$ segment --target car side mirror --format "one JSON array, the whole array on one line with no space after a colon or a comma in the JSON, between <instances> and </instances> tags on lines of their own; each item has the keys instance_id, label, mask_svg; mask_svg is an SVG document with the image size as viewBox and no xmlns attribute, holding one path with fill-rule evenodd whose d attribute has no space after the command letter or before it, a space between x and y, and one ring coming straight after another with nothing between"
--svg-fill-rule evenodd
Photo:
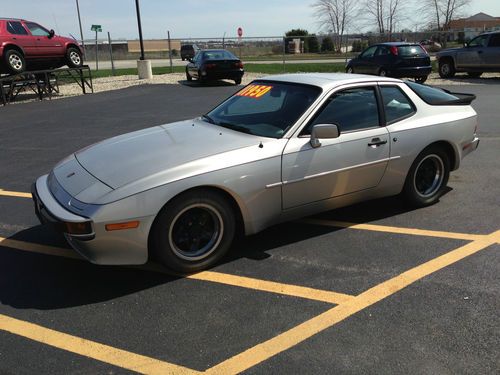
<instances>
[{"instance_id":1,"label":"car side mirror","mask_svg":"<svg viewBox=\"0 0 500 375\"><path fill-rule=\"evenodd\" d=\"M329 139L338 138L340 134L339 130L338 125L334 124L317 124L313 126L311 133L310 143L313 148L321 147L320 139Z\"/></svg>"},{"instance_id":2,"label":"car side mirror","mask_svg":"<svg viewBox=\"0 0 500 375\"><path fill-rule=\"evenodd\" d=\"M468 43L466 42L464 42L463 45L464 47L468 47Z\"/></svg>"},{"instance_id":3,"label":"car side mirror","mask_svg":"<svg viewBox=\"0 0 500 375\"><path fill-rule=\"evenodd\" d=\"M187 60L192 63L193 62L193 58L188 58Z\"/></svg>"},{"instance_id":4,"label":"car side mirror","mask_svg":"<svg viewBox=\"0 0 500 375\"><path fill-rule=\"evenodd\" d=\"M49 39L54 37L55 33L53 29L52 28L49 32L48 39L49 37Z\"/></svg>"}]
</instances>

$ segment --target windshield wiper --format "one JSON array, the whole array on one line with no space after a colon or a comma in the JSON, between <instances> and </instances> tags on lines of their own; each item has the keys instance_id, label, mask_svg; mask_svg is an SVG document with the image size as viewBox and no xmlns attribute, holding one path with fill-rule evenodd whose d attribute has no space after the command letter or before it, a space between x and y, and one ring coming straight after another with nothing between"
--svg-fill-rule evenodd
<instances>
[{"instance_id":1,"label":"windshield wiper","mask_svg":"<svg viewBox=\"0 0 500 375\"><path fill-rule=\"evenodd\" d=\"M232 130L234 130L242 132L249 134L253 134L253 132L249 129L243 126L241 126L229 123L222 122L218 122L220 123L215 124Z\"/></svg>"},{"instance_id":2,"label":"windshield wiper","mask_svg":"<svg viewBox=\"0 0 500 375\"><path fill-rule=\"evenodd\" d=\"M205 114L201 116L202 118L203 119L212 124L215 124L215 121L208 115Z\"/></svg>"}]
</instances>

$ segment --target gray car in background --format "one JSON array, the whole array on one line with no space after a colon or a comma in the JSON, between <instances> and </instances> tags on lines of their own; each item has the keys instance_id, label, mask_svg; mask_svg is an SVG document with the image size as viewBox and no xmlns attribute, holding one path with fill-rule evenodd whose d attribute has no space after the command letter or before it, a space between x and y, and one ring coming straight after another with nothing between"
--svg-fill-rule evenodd
<instances>
[{"instance_id":1,"label":"gray car in background","mask_svg":"<svg viewBox=\"0 0 500 375\"><path fill-rule=\"evenodd\" d=\"M277 223L371 199L400 194L413 206L420 207L436 203L445 190L450 171L457 169L463 157L478 147L477 114L470 105L473 95L451 93L419 84L391 78L352 74L316 74L273 75L254 81L202 117L153 127L105 140L68 156L48 174L37 179L32 188L36 212L42 223L50 223L63 232L70 245L94 264L141 264L154 256L170 269L180 273L195 272L211 266L227 252L238 232L250 235Z\"/></svg>"},{"instance_id":2,"label":"gray car in background","mask_svg":"<svg viewBox=\"0 0 500 375\"><path fill-rule=\"evenodd\" d=\"M472 77L478 77L484 72L500 72L500 32L483 33L473 39L462 48L453 48L440 51L436 53L436 58L438 62L438 71L441 78L450 78L454 76L456 72L465 72Z\"/></svg>"}]
</instances>

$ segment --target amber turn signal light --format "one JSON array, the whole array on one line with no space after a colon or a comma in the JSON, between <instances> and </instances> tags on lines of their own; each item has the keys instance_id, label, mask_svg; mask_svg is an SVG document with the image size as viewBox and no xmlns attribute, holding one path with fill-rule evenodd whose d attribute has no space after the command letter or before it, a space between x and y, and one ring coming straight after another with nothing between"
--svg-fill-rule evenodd
<instances>
[{"instance_id":1,"label":"amber turn signal light","mask_svg":"<svg viewBox=\"0 0 500 375\"><path fill-rule=\"evenodd\" d=\"M127 229L133 229L138 227L139 225L139 221L132 221L128 222L118 223L106 224L104 228L108 231L122 230Z\"/></svg>"}]
</instances>

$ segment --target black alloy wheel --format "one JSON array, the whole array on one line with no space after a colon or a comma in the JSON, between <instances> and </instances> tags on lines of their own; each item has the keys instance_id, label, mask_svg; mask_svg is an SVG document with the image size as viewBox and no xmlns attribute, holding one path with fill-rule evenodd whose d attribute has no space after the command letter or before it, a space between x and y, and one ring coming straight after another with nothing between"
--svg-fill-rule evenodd
<instances>
[{"instance_id":1,"label":"black alloy wheel","mask_svg":"<svg viewBox=\"0 0 500 375\"><path fill-rule=\"evenodd\" d=\"M167 204L159 213L152 228L150 242L152 252L165 266L176 273L185 274L196 272L209 267L218 261L229 249L236 233L235 215L231 206L225 197L219 193L209 190L195 190L180 195Z\"/></svg>"},{"instance_id":2,"label":"black alloy wheel","mask_svg":"<svg viewBox=\"0 0 500 375\"><path fill-rule=\"evenodd\" d=\"M431 205L437 202L444 191L449 178L450 168L450 160L448 155L442 148L435 146L431 146L422 151L414 161L408 173L403 191L403 194L408 202L413 206L420 207Z\"/></svg>"}]
</instances>

